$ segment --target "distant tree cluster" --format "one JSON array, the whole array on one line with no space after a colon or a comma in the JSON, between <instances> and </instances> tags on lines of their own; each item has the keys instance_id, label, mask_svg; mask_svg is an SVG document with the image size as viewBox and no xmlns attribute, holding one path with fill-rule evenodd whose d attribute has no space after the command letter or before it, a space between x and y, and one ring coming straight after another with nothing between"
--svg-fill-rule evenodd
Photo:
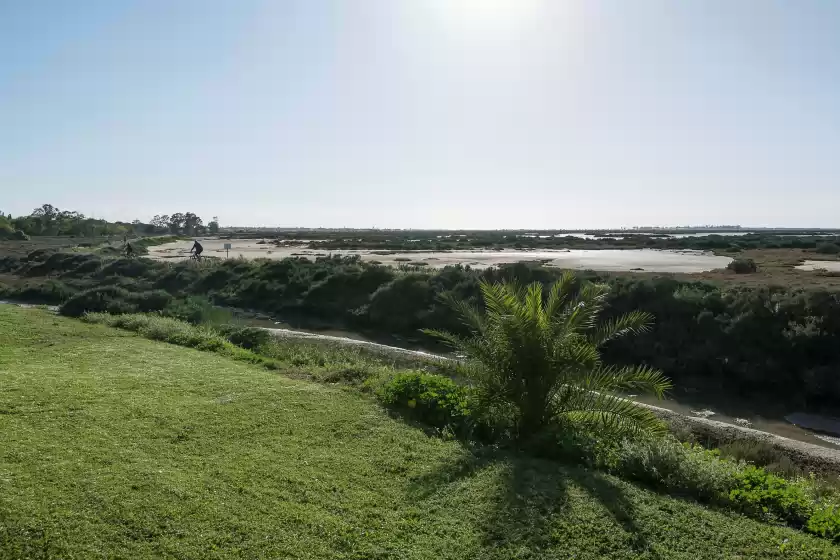
<instances>
[{"instance_id":1,"label":"distant tree cluster","mask_svg":"<svg viewBox=\"0 0 840 560\"><path fill-rule=\"evenodd\" d=\"M205 225L201 217L191 212L168 215L157 215L148 223L137 220L130 222L109 222L105 220L87 217L79 212L62 210L50 204L44 204L25 216L14 217L0 212L0 239L24 239L28 236L69 236L88 237L135 234L160 234L195 235L216 234L219 230L218 217L213 217L212 221Z\"/></svg>"},{"instance_id":2,"label":"distant tree cluster","mask_svg":"<svg viewBox=\"0 0 840 560\"><path fill-rule=\"evenodd\" d=\"M219 229L218 217L213 217L212 221L205 225L202 218L191 212L177 213L170 215L155 215L152 219L149 225L153 228L154 232L167 232L172 234L191 235L201 235L218 233Z\"/></svg>"}]
</instances>

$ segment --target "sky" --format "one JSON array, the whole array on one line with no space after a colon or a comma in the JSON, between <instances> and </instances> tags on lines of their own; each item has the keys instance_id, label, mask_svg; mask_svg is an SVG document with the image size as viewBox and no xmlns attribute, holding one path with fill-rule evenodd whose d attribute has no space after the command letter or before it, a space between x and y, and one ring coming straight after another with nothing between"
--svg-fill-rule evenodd
<instances>
[{"instance_id":1,"label":"sky","mask_svg":"<svg viewBox=\"0 0 840 560\"><path fill-rule=\"evenodd\" d=\"M740 224L745 226L840 227L840 2L753 0L215 0L0 0L0 212L25 215L44 202L99 218L128 220L189 211L228 225L413 228L583 228L658 225Z\"/></svg>"}]
</instances>

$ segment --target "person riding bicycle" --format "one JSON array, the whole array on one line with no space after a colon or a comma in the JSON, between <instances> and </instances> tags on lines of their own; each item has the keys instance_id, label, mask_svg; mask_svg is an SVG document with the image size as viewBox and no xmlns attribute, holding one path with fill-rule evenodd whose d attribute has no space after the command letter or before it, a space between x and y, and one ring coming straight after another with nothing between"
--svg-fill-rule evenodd
<instances>
[{"instance_id":1,"label":"person riding bicycle","mask_svg":"<svg viewBox=\"0 0 840 560\"><path fill-rule=\"evenodd\" d=\"M135 252L133 248L130 243L126 242L125 245L125 253L126 257L131 258L135 256Z\"/></svg>"},{"instance_id":2,"label":"person riding bicycle","mask_svg":"<svg viewBox=\"0 0 840 560\"><path fill-rule=\"evenodd\" d=\"M190 253L194 255L197 260L200 259L200 256L203 251L203 247L196 239L192 248L190 252Z\"/></svg>"}]
</instances>

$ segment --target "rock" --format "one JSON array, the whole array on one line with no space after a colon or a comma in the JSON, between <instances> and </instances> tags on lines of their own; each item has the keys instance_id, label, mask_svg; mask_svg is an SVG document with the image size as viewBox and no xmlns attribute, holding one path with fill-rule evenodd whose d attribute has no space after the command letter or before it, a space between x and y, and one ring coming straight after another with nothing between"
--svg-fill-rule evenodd
<instances>
[{"instance_id":1,"label":"rock","mask_svg":"<svg viewBox=\"0 0 840 560\"><path fill-rule=\"evenodd\" d=\"M744 427L748 427L746 428L752 427L752 422L746 419L742 418L735 418L734 421L735 424Z\"/></svg>"},{"instance_id":2,"label":"rock","mask_svg":"<svg viewBox=\"0 0 840 560\"><path fill-rule=\"evenodd\" d=\"M697 410L699 411L692 410L691 413L693 415L702 418L708 418L716 414L712 411L707 409L705 410Z\"/></svg>"}]
</instances>

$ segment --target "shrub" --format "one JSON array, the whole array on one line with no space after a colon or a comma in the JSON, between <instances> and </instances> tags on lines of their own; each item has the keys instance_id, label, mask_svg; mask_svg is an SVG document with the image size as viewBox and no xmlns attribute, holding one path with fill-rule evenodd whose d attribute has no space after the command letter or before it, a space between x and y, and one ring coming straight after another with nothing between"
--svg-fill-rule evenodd
<instances>
[{"instance_id":1,"label":"shrub","mask_svg":"<svg viewBox=\"0 0 840 560\"><path fill-rule=\"evenodd\" d=\"M738 473L738 485L729 492L729 501L735 506L745 512L754 516L772 515L796 526L802 526L811 514L812 504L801 485L789 482L782 478L767 472L765 469L753 466L748 466Z\"/></svg>"},{"instance_id":2,"label":"shrub","mask_svg":"<svg viewBox=\"0 0 840 560\"><path fill-rule=\"evenodd\" d=\"M130 302L136 305L137 309L141 312L147 312L160 311L167 307L173 298L169 293L163 290L154 290L150 291L145 291L130 295Z\"/></svg>"},{"instance_id":3,"label":"shrub","mask_svg":"<svg viewBox=\"0 0 840 560\"><path fill-rule=\"evenodd\" d=\"M758 268L754 260L746 258L736 258L727 265L727 269L731 270L737 274L745 274L757 272Z\"/></svg>"},{"instance_id":4,"label":"shrub","mask_svg":"<svg viewBox=\"0 0 840 560\"><path fill-rule=\"evenodd\" d=\"M818 243L816 247L816 252L822 254L836 254L840 253L840 246L834 243L828 242L824 242L822 243Z\"/></svg>"},{"instance_id":5,"label":"shrub","mask_svg":"<svg viewBox=\"0 0 840 560\"><path fill-rule=\"evenodd\" d=\"M469 424L470 411L468 390L447 377L437 375L414 372L398 373L377 390L378 397L385 405L401 409L420 421L438 428L451 428L457 431L463 431Z\"/></svg>"},{"instance_id":6,"label":"shrub","mask_svg":"<svg viewBox=\"0 0 840 560\"><path fill-rule=\"evenodd\" d=\"M114 286L109 286L90 289L82 292L70 298L60 307L59 312L63 315L74 317L79 317L89 312L128 313L137 311L138 307L129 301L131 294L125 289Z\"/></svg>"},{"instance_id":7,"label":"shrub","mask_svg":"<svg viewBox=\"0 0 840 560\"><path fill-rule=\"evenodd\" d=\"M737 440L720 446L721 456L728 457L764 468L770 472L790 477L801 475L800 470L788 456L768 443L760 441L744 440Z\"/></svg>"},{"instance_id":8,"label":"shrub","mask_svg":"<svg viewBox=\"0 0 840 560\"><path fill-rule=\"evenodd\" d=\"M60 304L74 295L75 291L60 281L52 280L47 280L43 282L33 283L26 283L22 288L7 288L4 296L28 302L55 305Z\"/></svg>"},{"instance_id":9,"label":"shrub","mask_svg":"<svg viewBox=\"0 0 840 560\"><path fill-rule=\"evenodd\" d=\"M264 329L252 327L242 327L231 325L224 325L218 328L219 332L232 343L243 348L254 350L264 346L272 340L272 335Z\"/></svg>"},{"instance_id":10,"label":"shrub","mask_svg":"<svg viewBox=\"0 0 840 560\"><path fill-rule=\"evenodd\" d=\"M115 315L104 313L90 313L84 316L88 322L105 324L109 326L137 332L147 338L207 351L231 350L235 347L211 329L200 326L196 326L174 319L157 315L131 314Z\"/></svg>"},{"instance_id":11,"label":"shrub","mask_svg":"<svg viewBox=\"0 0 840 560\"><path fill-rule=\"evenodd\" d=\"M728 460L722 459L716 451L704 449L698 445L684 444L669 436L664 438L637 440L623 440L619 446L614 463L608 467L620 476L677 494L685 495L711 502L721 501L738 483L739 464Z\"/></svg>"},{"instance_id":12,"label":"shrub","mask_svg":"<svg viewBox=\"0 0 840 560\"><path fill-rule=\"evenodd\" d=\"M806 530L811 533L837 541L840 540L840 508L832 504L823 506L814 511L807 523Z\"/></svg>"},{"instance_id":13,"label":"shrub","mask_svg":"<svg viewBox=\"0 0 840 560\"><path fill-rule=\"evenodd\" d=\"M8 225L4 224L0 226L0 240L14 240L25 241L30 239L28 235L22 231L14 229Z\"/></svg>"},{"instance_id":14,"label":"shrub","mask_svg":"<svg viewBox=\"0 0 840 560\"><path fill-rule=\"evenodd\" d=\"M20 265L20 261L18 258L11 256L0 256L0 272L12 272L16 270Z\"/></svg>"},{"instance_id":15,"label":"shrub","mask_svg":"<svg viewBox=\"0 0 840 560\"><path fill-rule=\"evenodd\" d=\"M169 303L163 311L164 315L194 324L211 323L220 324L229 323L233 315L228 311L214 306L211 301L205 297L197 296L191 296L186 298L173 300Z\"/></svg>"}]
</instances>

